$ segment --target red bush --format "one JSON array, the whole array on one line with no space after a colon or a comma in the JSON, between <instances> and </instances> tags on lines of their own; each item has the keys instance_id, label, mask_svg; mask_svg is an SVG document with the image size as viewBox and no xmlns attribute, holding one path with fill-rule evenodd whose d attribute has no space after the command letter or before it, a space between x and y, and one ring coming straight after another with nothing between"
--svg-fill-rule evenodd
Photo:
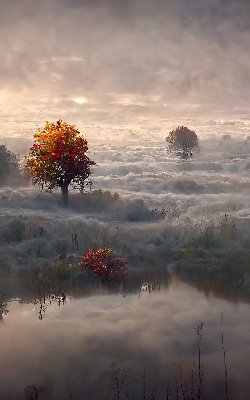
<instances>
[{"instance_id":1,"label":"red bush","mask_svg":"<svg viewBox=\"0 0 250 400\"><path fill-rule=\"evenodd\" d=\"M126 278L128 274L127 270L125 266L127 263L120 259L115 257L115 251L110 249L102 248L96 252L92 252L92 250L89 250L79 263L79 269L86 270L95 275L99 276L104 280L111 282L118 282Z\"/></svg>"}]
</instances>

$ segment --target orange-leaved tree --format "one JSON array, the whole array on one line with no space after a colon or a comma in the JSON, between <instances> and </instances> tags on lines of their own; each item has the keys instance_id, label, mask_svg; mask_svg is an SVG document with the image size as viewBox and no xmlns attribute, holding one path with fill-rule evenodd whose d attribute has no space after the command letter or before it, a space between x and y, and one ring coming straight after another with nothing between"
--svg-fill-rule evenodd
<instances>
[{"instance_id":1,"label":"orange-leaved tree","mask_svg":"<svg viewBox=\"0 0 250 400\"><path fill-rule=\"evenodd\" d=\"M84 138L80 136L80 132L75 127L75 125L70 125L60 119L56 123L46 121L45 129L38 129L34 136L35 142L31 148L27 158L26 165L32 178L32 184L38 184L41 188L45 187L50 190L60 187L62 192L62 198L64 203L68 204L68 187L71 185L83 192L86 180L91 173L91 166L96 163L90 160L86 155L88 148L87 142Z\"/></svg>"}]
</instances>

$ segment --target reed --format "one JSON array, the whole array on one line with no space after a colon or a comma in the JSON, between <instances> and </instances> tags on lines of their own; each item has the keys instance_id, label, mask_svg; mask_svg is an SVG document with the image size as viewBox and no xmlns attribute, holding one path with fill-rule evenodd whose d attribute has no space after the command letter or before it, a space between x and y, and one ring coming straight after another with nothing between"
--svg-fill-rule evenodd
<instances>
[{"instance_id":1,"label":"reed","mask_svg":"<svg viewBox=\"0 0 250 400\"><path fill-rule=\"evenodd\" d=\"M226 400L229 400L228 391L228 375L226 359L226 354L224 342L224 315L222 311L222 335L221 339L222 343L223 356L224 368L224 373L225 391L225 396Z\"/></svg>"}]
</instances>

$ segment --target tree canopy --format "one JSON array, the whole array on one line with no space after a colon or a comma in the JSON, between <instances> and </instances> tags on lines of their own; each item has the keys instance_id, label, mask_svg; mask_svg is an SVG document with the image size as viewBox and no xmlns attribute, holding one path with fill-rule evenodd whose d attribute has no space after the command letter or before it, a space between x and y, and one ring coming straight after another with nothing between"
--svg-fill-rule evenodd
<instances>
[{"instance_id":1,"label":"tree canopy","mask_svg":"<svg viewBox=\"0 0 250 400\"><path fill-rule=\"evenodd\" d=\"M183 126L178 126L177 128L167 134L166 141L168 142L168 146L169 150L177 150L182 151L185 156L191 156L192 154L193 149L198 146L198 137L195 132Z\"/></svg>"},{"instance_id":2,"label":"tree canopy","mask_svg":"<svg viewBox=\"0 0 250 400\"><path fill-rule=\"evenodd\" d=\"M70 185L82 192L85 186L85 182L91 173L91 166L96 163L90 160L86 155L88 148L87 142L80 134L75 125L70 125L60 119L56 123L46 121L45 129L38 129L34 136L35 142L31 148L27 160L26 165L32 178L32 183L37 184L43 189L45 187L50 190L60 187L62 191L63 202L68 203L68 186Z\"/></svg>"},{"instance_id":3,"label":"tree canopy","mask_svg":"<svg viewBox=\"0 0 250 400\"><path fill-rule=\"evenodd\" d=\"M4 145L0 145L0 183L1 183L5 182L8 177L18 172L18 167L19 163L18 156Z\"/></svg>"}]
</instances>

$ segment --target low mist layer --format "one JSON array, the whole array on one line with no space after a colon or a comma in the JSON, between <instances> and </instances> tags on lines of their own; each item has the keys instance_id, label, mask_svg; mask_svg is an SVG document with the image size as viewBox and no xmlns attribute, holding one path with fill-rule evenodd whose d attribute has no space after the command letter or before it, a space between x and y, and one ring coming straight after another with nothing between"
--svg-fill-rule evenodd
<instances>
[{"instance_id":1,"label":"low mist layer","mask_svg":"<svg viewBox=\"0 0 250 400\"><path fill-rule=\"evenodd\" d=\"M199 141L199 149L195 151L191 159L184 161L173 154L168 153L164 141L157 135L143 142L117 143L95 146L91 149L97 164L94 170L92 192L88 189L82 194L71 189L69 207L63 207L59 191L53 193L41 192L35 187L4 186L0 188L0 220L1 269L4 273L21 271L37 264L58 264L58 257L66 258L67 254L77 252L82 255L91 248L95 250L101 247L111 247L122 256L128 258L130 268L136 268L149 265L153 260L157 265L165 267L181 257L175 251L192 248L196 258L208 256L220 258L215 262L224 265L226 260L238 258L237 252L244 252L243 264L247 264L249 240L249 206L250 184L249 175L250 155L250 142L246 136L239 141L235 132L230 134L225 132L226 126L235 130L235 125L220 125L221 133L218 137ZM72 234L77 235L77 249L72 240ZM197 253L196 249L201 249L204 253Z\"/></svg>"},{"instance_id":2,"label":"low mist layer","mask_svg":"<svg viewBox=\"0 0 250 400\"><path fill-rule=\"evenodd\" d=\"M120 395L124 396L127 391L130 399L140 399L144 383L146 394L156 390L158 400L164 398L168 390L175 396L176 385L180 378L180 364L182 369L183 389L188 390L193 370L194 385L196 388L198 376L198 354L196 329L198 324L204 323L202 338L200 344L202 351L202 399L221 399L225 394L223 352L221 341L221 313L224 312L224 334L230 398L241 400L247 400L249 387L247 371L250 352L247 329L249 329L248 306L243 304L238 306L208 297L185 286L172 286L168 291L162 290L149 295L146 291L139 296L98 295L76 300L69 300L65 306L50 306L42 322L38 320L36 311L32 311L33 305L22 305L12 304L9 315L1 326L0 334L2 346L0 366L2 381L0 391L1 400L23 399L23 389L29 385L34 385L37 389L41 400L50 398L52 400L73 398L100 399L117 398L117 388L115 382L115 373L120 369L120 380L128 372L127 377L121 385Z\"/></svg>"}]
</instances>

